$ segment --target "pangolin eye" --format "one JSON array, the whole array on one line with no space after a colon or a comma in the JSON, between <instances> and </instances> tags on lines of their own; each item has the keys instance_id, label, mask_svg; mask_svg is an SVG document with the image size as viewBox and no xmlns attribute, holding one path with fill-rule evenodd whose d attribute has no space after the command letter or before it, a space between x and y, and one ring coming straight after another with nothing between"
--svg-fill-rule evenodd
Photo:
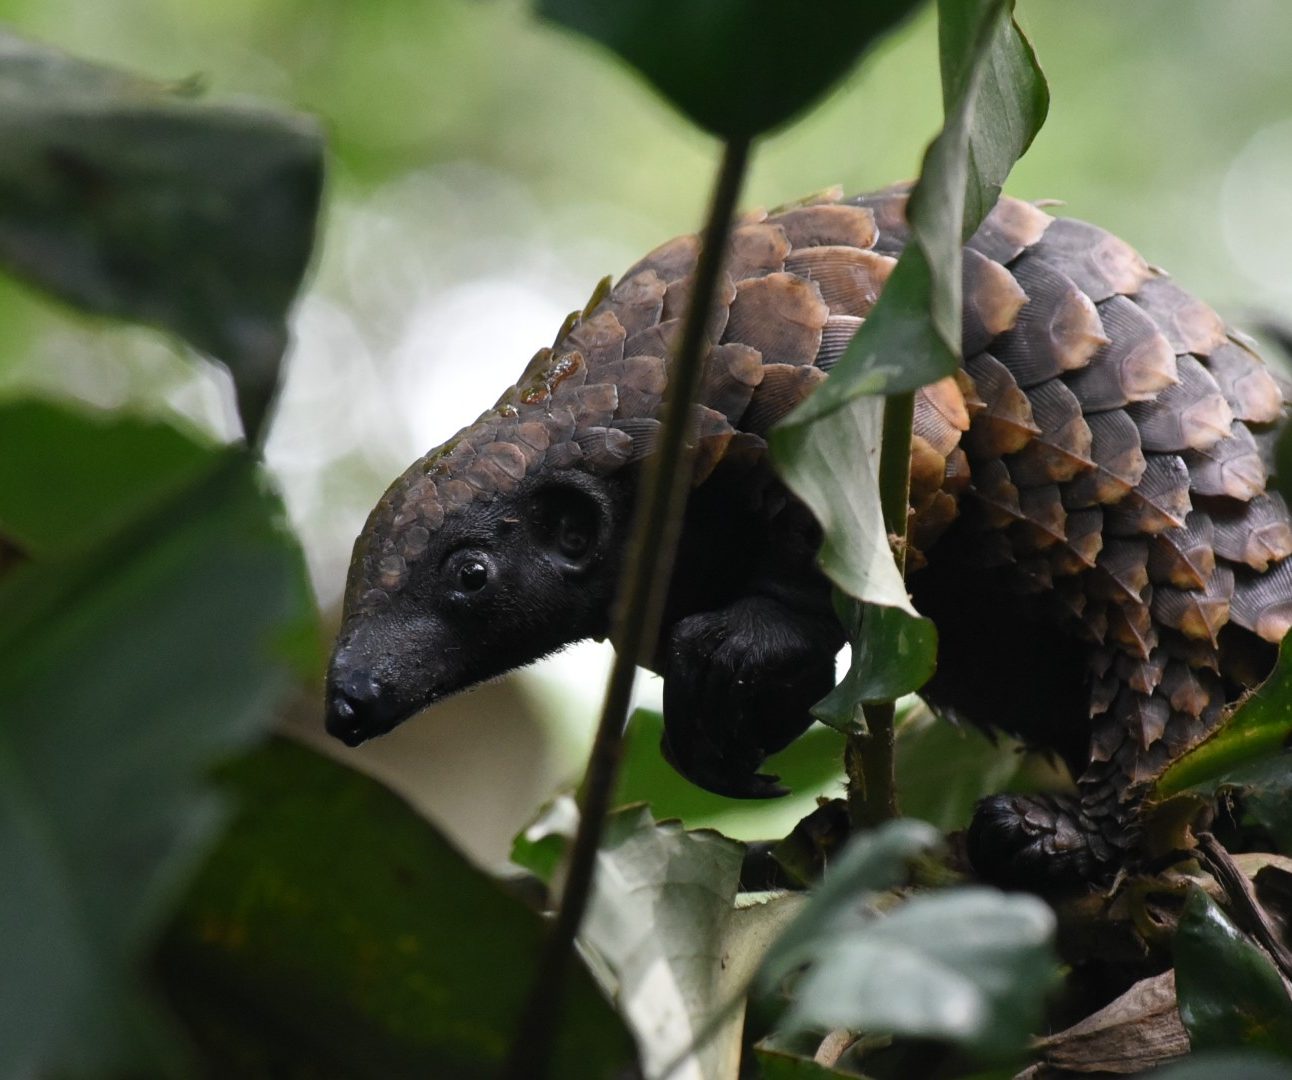
<instances>
[{"instance_id":1,"label":"pangolin eye","mask_svg":"<svg viewBox=\"0 0 1292 1080\"><path fill-rule=\"evenodd\" d=\"M478 560L471 560L463 564L458 571L458 583L463 592L476 592L484 588L488 581L488 571L486 566Z\"/></svg>"}]
</instances>

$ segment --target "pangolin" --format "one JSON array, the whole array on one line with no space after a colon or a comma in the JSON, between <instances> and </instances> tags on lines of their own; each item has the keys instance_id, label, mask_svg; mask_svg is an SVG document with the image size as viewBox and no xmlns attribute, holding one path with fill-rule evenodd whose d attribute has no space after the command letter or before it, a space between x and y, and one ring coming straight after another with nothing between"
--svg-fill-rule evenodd
<instances>
[{"instance_id":1,"label":"pangolin","mask_svg":"<svg viewBox=\"0 0 1292 1080\"><path fill-rule=\"evenodd\" d=\"M963 367L915 395L907 580L917 607L936 621L940 639L937 672L923 693L935 706L1057 752L1076 778L1075 795L984 799L969 832L969 854L980 874L1000 882L1098 881L1135 856L1143 794L1165 767L1216 728L1224 707L1265 675L1292 617L1292 524L1287 506L1269 484L1285 395L1249 342L1120 239L1094 226L1004 196L963 250ZM352 745L388 730L427 704L583 638L606 636L641 463L655 446L674 344L690 297L699 241L686 235L655 249L568 321L489 411L408 468L381 497L356 543L327 688L327 730ZM665 756L690 780L724 795L758 797L782 791L758 766L811 724L810 707L829 690L843 636L815 558L821 535L808 510L778 481L767 460L768 429L821 384L876 301L907 239L906 185L851 198L829 195L736 222L708 335L706 365L693 425L697 464L653 667L664 676Z\"/></svg>"}]
</instances>

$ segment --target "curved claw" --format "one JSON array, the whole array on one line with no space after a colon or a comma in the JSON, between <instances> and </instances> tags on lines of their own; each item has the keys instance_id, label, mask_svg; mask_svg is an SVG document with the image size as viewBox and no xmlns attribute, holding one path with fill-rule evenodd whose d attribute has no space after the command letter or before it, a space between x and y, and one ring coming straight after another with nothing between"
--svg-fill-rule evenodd
<instances>
[{"instance_id":1,"label":"curved claw","mask_svg":"<svg viewBox=\"0 0 1292 1080\"><path fill-rule=\"evenodd\" d=\"M970 862L979 876L995 884L1043 892L1086 885L1100 878L1104 869L1093 848L1087 825L1081 823L1077 799L1056 795L1021 795L1001 794L979 801L966 837Z\"/></svg>"},{"instance_id":2,"label":"curved claw","mask_svg":"<svg viewBox=\"0 0 1292 1080\"><path fill-rule=\"evenodd\" d=\"M719 756L708 757L693 752L678 754L667 726L661 738L661 752L667 762L689 781L710 792L732 798L749 799L764 799L779 798L789 794L790 790L779 783L779 776L751 771L739 763L723 759Z\"/></svg>"}]
</instances>

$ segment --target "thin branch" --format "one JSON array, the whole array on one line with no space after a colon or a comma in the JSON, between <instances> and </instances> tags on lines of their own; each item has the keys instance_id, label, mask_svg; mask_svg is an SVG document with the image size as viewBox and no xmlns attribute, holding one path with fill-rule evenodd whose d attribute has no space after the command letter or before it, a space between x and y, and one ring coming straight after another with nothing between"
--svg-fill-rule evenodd
<instances>
[{"instance_id":1,"label":"thin branch","mask_svg":"<svg viewBox=\"0 0 1292 1080\"><path fill-rule=\"evenodd\" d=\"M1212 834L1202 831L1197 837L1204 864L1223 889L1236 922L1252 936L1269 954L1286 979L1292 980L1292 952L1285 945L1258 898L1253 885L1232 860L1228 852Z\"/></svg>"},{"instance_id":2,"label":"thin branch","mask_svg":"<svg viewBox=\"0 0 1292 1080\"><path fill-rule=\"evenodd\" d=\"M864 706L867 732L848 736L845 748L845 766L848 777L849 812L853 827L871 827L899 816L895 775L895 706L893 701ZM910 477L910 459L914 398L912 393L890 395L885 401L879 474L879 491L882 514L899 572L904 575Z\"/></svg>"},{"instance_id":3,"label":"thin branch","mask_svg":"<svg viewBox=\"0 0 1292 1080\"><path fill-rule=\"evenodd\" d=\"M536 973L502 1075L510 1080L542 1080L547 1076L571 952L591 894L596 857L617 776L636 665L656 639L690 483L690 453L685 440L701 377L706 325L720 278L731 224L750 150L749 139L733 139L726 144L695 273L695 287L670 379L670 395L662 426L659 449L644 470L613 637L616 653L580 798L580 822L571 853L562 902L542 950Z\"/></svg>"}]
</instances>

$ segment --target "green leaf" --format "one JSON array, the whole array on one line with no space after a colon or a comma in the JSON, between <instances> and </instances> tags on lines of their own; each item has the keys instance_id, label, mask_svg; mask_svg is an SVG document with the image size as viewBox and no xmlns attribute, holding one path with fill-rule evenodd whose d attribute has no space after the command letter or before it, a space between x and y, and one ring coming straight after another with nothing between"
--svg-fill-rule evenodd
<instances>
[{"instance_id":1,"label":"green leaf","mask_svg":"<svg viewBox=\"0 0 1292 1080\"><path fill-rule=\"evenodd\" d=\"M850 1030L944 1039L959 1043L980 1060L1002 1060L1020 1052L1042 1018L1043 999L1057 972L1052 945L1055 918L1039 898L968 887L914 897L884 917L857 917L852 926L838 928L830 944L817 952L810 967L795 983L793 997L782 1024L785 1030Z\"/></svg>"},{"instance_id":2,"label":"green leaf","mask_svg":"<svg viewBox=\"0 0 1292 1080\"><path fill-rule=\"evenodd\" d=\"M890 888L904 880L912 860L940 844L942 838L930 825L910 819L898 819L854 838L829 867L823 882L813 893L809 905L781 937L765 958L757 978L757 985L762 993L768 993L800 965L827 951L835 934L855 924L858 908L868 895Z\"/></svg>"},{"instance_id":3,"label":"green leaf","mask_svg":"<svg viewBox=\"0 0 1292 1080\"><path fill-rule=\"evenodd\" d=\"M710 830L685 831L678 822L655 823L648 808L636 807L611 814L598 858L596 883L579 941L612 975L616 1001L638 1036L646 1076L657 1076L675 1059L685 1054L681 1074L735 1080L740 1062L744 988L768 944L799 908L802 898L790 895L738 910L735 904L744 847ZM713 1022L719 1027L694 1054L685 1053Z\"/></svg>"},{"instance_id":4,"label":"green leaf","mask_svg":"<svg viewBox=\"0 0 1292 1080\"><path fill-rule=\"evenodd\" d=\"M1241 766L1279 755L1292 741L1292 646L1286 638L1281 646L1275 670L1266 681L1233 709L1211 737L1175 761L1157 781L1154 796L1162 798L1202 784L1215 781Z\"/></svg>"},{"instance_id":5,"label":"green leaf","mask_svg":"<svg viewBox=\"0 0 1292 1080\"><path fill-rule=\"evenodd\" d=\"M658 712L640 709L634 713L626 730L623 759L614 800L615 806L648 801L658 819L679 819L688 826L711 825L730 835L766 838L787 831L804 811L801 805L805 799L809 806L816 796L840 791L843 780L843 741L835 731L816 725L781 752L768 759L764 769L778 776L796 797L763 803L732 799L703 790L681 776L664 758L659 750L663 721Z\"/></svg>"},{"instance_id":6,"label":"green leaf","mask_svg":"<svg viewBox=\"0 0 1292 1080\"><path fill-rule=\"evenodd\" d=\"M535 968L545 929L540 918L470 863L407 804L372 780L297 745L279 740L225 770L224 778L241 811L190 888L160 951L161 969L169 994L201 1047L212 1076L494 1077L506 1051ZM630 1037L585 970L577 966L570 973L551 1075L613 1078L635 1058Z\"/></svg>"},{"instance_id":7,"label":"green leaf","mask_svg":"<svg viewBox=\"0 0 1292 1080\"><path fill-rule=\"evenodd\" d=\"M1292 1057L1292 998L1269 957L1238 930L1202 890L1194 887L1190 891L1173 943L1179 1013L1195 1050L1257 1048Z\"/></svg>"},{"instance_id":8,"label":"green leaf","mask_svg":"<svg viewBox=\"0 0 1292 1080\"><path fill-rule=\"evenodd\" d=\"M776 0L594 0L536 0L538 15L595 40L621 57L696 124L721 137L754 137L786 122L827 92L853 65L866 50L921 6L920 0L820 0L788 9Z\"/></svg>"},{"instance_id":9,"label":"green leaf","mask_svg":"<svg viewBox=\"0 0 1292 1080\"><path fill-rule=\"evenodd\" d=\"M152 456L116 461L123 474L104 485L102 507L76 487L70 494L85 503L87 526L116 523L112 538L81 549L72 544L13 568L0 583L0 859L6 873L0 900L0 1076L154 1069L170 1048L146 1007L137 980L139 959L222 815L202 780L209 766L262 735L292 678L281 651L283 635L315 617L301 552L280 524L284 512L246 452L189 445L179 453L193 479L182 487L174 468ZM111 460L123 446L166 446L155 426L121 416L95 420L41 403L10 403L2 417L33 440L54 433L70 442L50 451L55 460ZM31 523L41 520L30 485L15 493L6 483L0 504ZM148 498L135 500L124 481L128 476ZM24 444L21 455L31 461L36 449ZM109 504L123 494L125 509Z\"/></svg>"},{"instance_id":10,"label":"green leaf","mask_svg":"<svg viewBox=\"0 0 1292 1080\"><path fill-rule=\"evenodd\" d=\"M220 460L209 440L187 433L166 422L139 419L124 423L110 414L73 409L50 402L24 400L0 402L0 532L19 544L33 558L60 557L94 546L189 486Z\"/></svg>"},{"instance_id":11,"label":"green leaf","mask_svg":"<svg viewBox=\"0 0 1292 1080\"><path fill-rule=\"evenodd\" d=\"M978 799L1004 789L1018 773L1023 760L1018 742L1002 735L988 736L982 730L937 717L926 708L915 708L897 723L895 760L897 784L904 813L931 823L944 833L967 827Z\"/></svg>"},{"instance_id":12,"label":"green leaf","mask_svg":"<svg viewBox=\"0 0 1292 1080\"><path fill-rule=\"evenodd\" d=\"M772 432L773 459L786 484L813 510L825 533L820 564L833 581L855 600L891 610L875 617L858 609L850 619L857 630L874 630L877 636L866 644L854 637L854 663L847 687L821 703L822 717L837 725L847 724L857 705L868 700L885 700L918 689L932 672L936 651L935 629L914 611L889 549L877 482L883 403L872 395L906 392L953 372L958 364L961 318L961 243L991 207L986 194L996 192L1045 119L1046 92L1029 45L1011 20L1012 4L997 0L940 4L946 120L927 152L907 209L911 237L878 302L825 384Z\"/></svg>"},{"instance_id":13,"label":"green leaf","mask_svg":"<svg viewBox=\"0 0 1292 1080\"><path fill-rule=\"evenodd\" d=\"M1292 1080L1292 1066L1284 1060L1252 1050L1242 1050L1223 1053L1192 1053L1185 1060L1144 1075L1148 1080L1248 1080Z\"/></svg>"},{"instance_id":14,"label":"green leaf","mask_svg":"<svg viewBox=\"0 0 1292 1080\"><path fill-rule=\"evenodd\" d=\"M761 1047L755 1047L755 1053L758 1064L762 1071L762 1080L828 1080L839 1077L857 1077L855 1072L840 1072L809 1059L780 1050Z\"/></svg>"},{"instance_id":15,"label":"green leaf","mask_svg":"<svg viewBox=\"0 0 1292 1080\"><path fill-rule=\"evenodd\" d=\"M275 389L287 335L285 317L309 261L322 186L323 142L313 120L247 104L211 105L192 102L192 84L161 84L75 59L0 31L0 232L0 265L81 308L156 325L179 335L230 366L248 439L254 440Z\"/></svg>"}]
</instances>

